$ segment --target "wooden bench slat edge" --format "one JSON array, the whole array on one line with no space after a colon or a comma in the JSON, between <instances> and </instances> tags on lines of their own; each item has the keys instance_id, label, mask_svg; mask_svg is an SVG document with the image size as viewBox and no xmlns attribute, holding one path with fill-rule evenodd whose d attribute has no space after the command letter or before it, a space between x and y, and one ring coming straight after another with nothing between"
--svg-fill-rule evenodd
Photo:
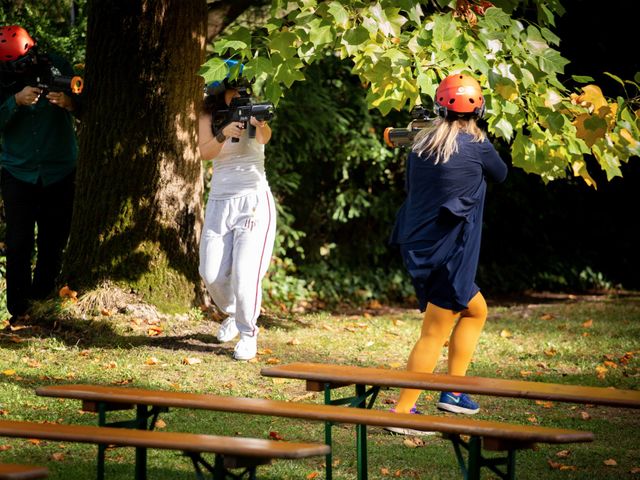
<instances>
[{"instance_id":1,"label":"wooden bench slat edge","mask_svg":"<svg viewBox=\"0 0 640 480\"><path fill-rule=\"evenodd\" d=\"M380 427L394 426L456 434L484 436L540 443L568 443L593 441L594 436L591 432L527 425L523 426L468 418L403 414L384 411L327 405L289 402L276 400L218 396L210 394L202 394L149 390L125 387L108 387L96 385L63 385L57 386L39 387L35 392L41 396L75 398L79 400L86 400L131 403L169 407L211 410L235 413L263 415L342 423L359 424Z\"/></svg>"},{"instance_id":2,"label":"wooden bench slat edge","mask_svg":"<svg viewBox=\"0 0 640 480\"><path fill-rule=\"evenodd\" d=\"M19 438L34 438L57 441L153 448L203 453L213 453L226 455L289 459L302 458L309 456L324 455L330 452L329 446L322 444L277 441L242 437L231 437L185 433L166 432L79 425L53 424L43 424L19 421L0 420L0 436Z\"/></svg>"},{"instance_id":3,"label":"wooden bench slat edge","mask_svg":"<svg viewBox=\"0 0 640 480\"><path fill-rule=\"evenodd\" d=\"M470 376L453 376L442 374L430 374L397 370L298 362L289 364L266 367L261 370L262 375L271 377L292 378L323 383L361 384L400 388L414 388L424 390L449 391L462 391L473 394L592 404L626 408L640 408L640 391L588 386L556 384L552 383Z\"/></svg>"}]
</instances>

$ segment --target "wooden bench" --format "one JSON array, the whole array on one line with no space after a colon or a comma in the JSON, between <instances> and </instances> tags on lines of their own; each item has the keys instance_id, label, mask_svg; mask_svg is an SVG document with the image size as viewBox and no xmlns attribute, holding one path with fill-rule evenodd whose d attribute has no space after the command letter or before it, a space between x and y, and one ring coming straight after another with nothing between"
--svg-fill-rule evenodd
<instances>
[{"instance_id":1,"label":"wooden bench","mask_svg":"<svg viewBox=\"0 0 640 480\"><path fill-rule=\"evenodd\" d=\"M323 391L325 404L349 405L353 407L368 408L372 407L381 388L407 388L442 391L461 391L466 393L517 398L580 403L629 408L640 408L640 391L596 387L578 386L526 381L465 376L457 376L411 372L404 370L397 370L316 363L307 363L301 362L263 368L260 373L265 376L305 380L307 391ZM331 399L331 390L355 384L355 395L336 399ZM357 433L360 449L366 449L366 436L364 426ZM455 438L449 438L453 441L460 466L464 465ZM331 426L327 425L326 435L330 435ZM359 479L365 478L359 471ZM506 473L507 478L512 478L510 473Z\"/></svg>"},{"instance_id":2,"label":"wooden bench","mask_svg":"<svg viewBox=\"0 0 640 480\"><path fill-rule=\"evenodd\" d=\"M108 427L54 424L46 424L18 421L0 421L0 436L95 444L105 446L109 445L142 448L154 448L181 451L192 460L197 479L205 479L203 469L212 474L212 478L223 480L228 478L239 479L245 477L254 479L256 467L268 463L274 459L295 459L328 454L329 446L322 444L285 442L259 439L138 430ZM213 466L202 457L203 453L215 453L215 461ZM245 468L239 475L230 472L230 468ZM144 472L135 473L146 479L146 464ZM19 476L5 478L43 478Z\"/></svg>"},{"instance_id":3,"label":"wooden bench","mask_svg":"<svg viewBox=\"0 0 640 480\"><path fill-rule=\"evenodd\" d=\"M587 404L627 408L640 408L640 391L598 387L581 386L492 378L411 372L404 370L397 370L311 363L293 363L263 368L260 373L266 376L306 380L308 391L323 391L327 388L335 388L354 384L366 386L406 388L441 391L459 391L471 394Z\"/></svg>"},{"instance_id":4,"label":"wooden bench","mask_svg":"<svg viewBox=\"0 0 640 480\"><path fill-rule=\"evenodd\" d=\"M47 468L38 466L14 464L0 464L0 480L29 480L47 478L49 473Z\"/></svg>"},{"instance_id":5,"label":"wooden bench","mask_svg":"<svg viewBox=\"0 0 640 480\"><path fill-rule=\"evenodd\" d=\"M565 443L588 442L593 440L593 434L589 432L531 426L523 426L464 418L393 413L388 411L343 407L332 405L298 403L265 399L237 398L207 394L201 394L91 385L51 385L37 388L36 393L41 396L82 400L84 410L99 412L98 425L106 425L106 411L136 408L136 418L127 424L119 422L119 426L143 429L152 428L159 414L170 407L221 411L245 414L294 418L334 423L354 424L362 428L357 436L359 448L358 453L358 474L360 478L367 478L366 442L361 437L366 431L366 425L381 427L395 426L427 431L441 432L454 442L459 459L463 459L460 446L468 450L468 479L478 479L481 467L485 466L500 474L497 466L506 464L509 478L515 478L515 454L517 450L533 447L534 443ZM482 455L482 446L487 450L506 451L507 457L486 459ZM325 442L329 447L332 442L330 429L325 429ZM331 462L327 461L326 466L328 478L332 475ZM144 462L144 452L140 452L139 461ZM467 443L461 436L471 436ZM327 458L332 460L328 451Z\"/></svg>"}]
</instances>

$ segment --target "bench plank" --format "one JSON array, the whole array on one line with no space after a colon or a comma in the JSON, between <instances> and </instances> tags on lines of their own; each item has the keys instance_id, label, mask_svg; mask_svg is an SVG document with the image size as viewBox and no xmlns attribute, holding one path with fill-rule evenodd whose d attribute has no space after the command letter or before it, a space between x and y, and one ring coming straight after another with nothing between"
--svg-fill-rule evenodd
<instances>
[{"instance_id":1,"label":"bench plank","mask_svg":"<svg viewBox=\"0 0 640 480\"><path fill-rule=\"evenodd\" d=\"M260 373L265 376L306 380L310 390L317 390L320 385L327 383L342 385L354 384L441 391L460 391L464 393L564 402L631 408L640 408L640 391L598 387L579 386L526 381L468 376L454 376L442 374L433 374L387 369L300 362L263 368Z\"/></svg>"},{"instance_id":2,"label":"bench plank","mask_svg":"<svg viewBox=\"0 0 640 480\"><path fill-rule=\"evenodd\" d=\"M0 480L27 480L40 479L48 477L49 472L47 468L38 466L15 464L0 464Z\"/></svg>"},{"instance_id":3,"label":"bench plank","mask_svg":"<svg viewBox=\"0 0 640 480\"><path fill-rule=\"evenodd\" d=\"M528 443L565 443L588 442L593 440L593 434L589 432L534 426L524 426L473 419L438 416L402 414L385 411L315 404L298 403L265 399L235 398L206 394L150 390L125 387L114 387L95 385L53 385L36 388L36 395L81 400L87 402L102 402L222 411L236 413L273 416L383 427L392 426L462 435L470 435Z\"/></svg>"},{"instance_id":4,"label":"bench plank","mask_svg":"<svg viewBox=\"0 0 640 480\"><path fill-rule=\"evenodd\" d=\"M284 442L262 439L165 432L93 426L37 423L18 421L0 421L0 436L9 437L26 438L83 443L164 449L200 453L213 453L223 455L273 459L294 459L325 455L329 452L329 447L323 444Z\"/></svg>"}]
</instances>

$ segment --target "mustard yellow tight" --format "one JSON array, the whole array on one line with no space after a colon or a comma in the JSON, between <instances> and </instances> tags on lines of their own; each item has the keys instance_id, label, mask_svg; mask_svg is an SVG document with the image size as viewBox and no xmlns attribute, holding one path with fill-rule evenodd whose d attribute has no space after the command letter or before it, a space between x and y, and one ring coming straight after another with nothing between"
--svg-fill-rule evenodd
<instances>
[{"instance_id":1,"label":"mustard yellow tight","mask_svg":"<svg viewBox=\"0 0 640 480\"><path fill-rule=\"evenodd\" d=\"M449 375L465 375L487 317L487 306L484 298L479 291L470 301L467 309L460 312L445 309L429 303L424 314L421 336L413 348L408 361L407 370L419 372L432 373L436 365L445 342L449 339L448 370ZM407 413L414 406L422 390L408 389L402 389L396 408L396 412Z\"/></svg>"}]
</instances>

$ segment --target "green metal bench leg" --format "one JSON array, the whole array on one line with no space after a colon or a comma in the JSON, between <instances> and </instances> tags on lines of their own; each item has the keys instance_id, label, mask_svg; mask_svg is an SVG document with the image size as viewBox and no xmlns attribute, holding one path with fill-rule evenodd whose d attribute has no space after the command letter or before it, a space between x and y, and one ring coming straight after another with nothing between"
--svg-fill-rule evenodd
<instances>
[{"instance_id":1,"label":"green metal bench leg","mask_svg":"<svg viewBox=\"0 0 640 480\"><path fill-rule=\"evenodd\" d=\"M107 445L100 444L98 445L97 462L97 480L104 480L105 476L105 458ZM104 403L98 403L98 426L105 426L106 420L106 409Z\"/></svg>"},{"instance_id":2,"label":"green metal bench leg","mask_svg":"<svg viewBox=\"0 0 640 480\"><path fill-rule=\"evenodd\" d=\"M135 480L147 480L147 449L143 447L137 447L135 455ZM140 430L147 430L147 424L148 414L146 405L136 405L136 428Z\"/></svg>"},{"instance_id":3,"label":"green metal bench leg","mask_svg":"<svg viewBox=\"0 0 640 480\"><path fill-rule=\"evenodd\" d=\"M367 442L367 426L363 424L361 425L356 425L357 460L357 476L358 480L367 480L368 476ZM367 408L365 393L367 388L363 385L356 385L356 397L363 399L357 406L359 408Z\"/></svg>"},{"instance_id":4,"label":"green metal bench leg","mask_svg":"<svg viewBox=\"0 0 640 480\"><path fill-rule=\"evenodd\" d=\"M477 437L473 437L469 440L468 455L468 466L467 471L466 480L480 480L480 473L482 465L481 438Z\"/></svg>"},{"instance_id":5,"label":"green metal bench leg","mask_svg":"<svg viewBox=\"0 0 640 480\"><path fill-rule=\"evenodd\" d=\"M329 453L326 454L325 459L325 476L326 480L332 480L332 448L332 422L325 422L325 444L330 447ZM325 404L327 405L331 404L331 390L329 384L325 384L324 392L324 396Z\"/></svg>"}]
</instances>

